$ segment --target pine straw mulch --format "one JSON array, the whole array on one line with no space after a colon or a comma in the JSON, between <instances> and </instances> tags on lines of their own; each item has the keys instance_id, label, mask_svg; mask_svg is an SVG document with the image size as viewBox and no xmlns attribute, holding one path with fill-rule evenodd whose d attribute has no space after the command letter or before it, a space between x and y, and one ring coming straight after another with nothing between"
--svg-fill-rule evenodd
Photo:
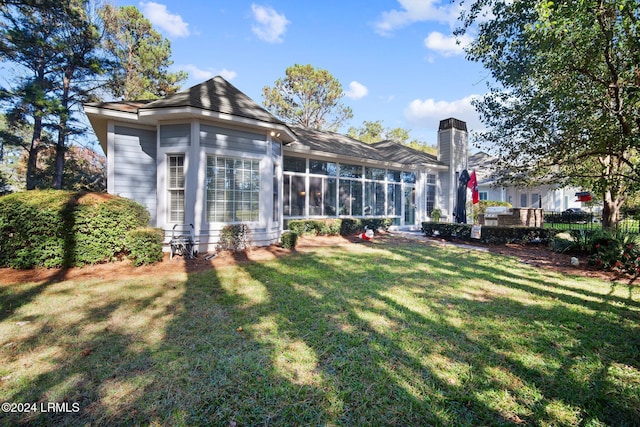
<instances>
[{"instance_id":1,"label":"pine straw mulch","mask_svg":"<svg viewBox=\"0 0 640 427\"><path fill-rule=\"evenodd\" d=\"M245 262L270 260L296 252L303 253L325 246L349 246L349 251L356 251L370 245L396 245L405 244L409 241L435 245L459 244L424 237L419 235L410 235L391 233L379 233L370 241L365 241L356 236L304 236L299 238L295 250L285 249L277 245L265 247L255 247L243 252L220 252L214 258L207 260L204 253L192 260L176 257L171 261L166 253L163 262L152 265L135 267L127 260L67 269L47 269L41 268L26 270L16 270L8 268L0 268L0 285L32 282L43 283L50 283L73 279L103 279L127 277L160 276L181 272L190 273L222 268L227 266ZM597 270L588 265L586 257L579 257L579 266L571 266L572 255L556 253L543 246L511 244L503 245L490 245L461 243L460 246L476 250L483 250L498 254L520 258L521 262L538 268L551 269L562 273L597 278L608 281L622 281L630 284L635 282L635 278L612 272Z\"/></svg>"}]
</instances>

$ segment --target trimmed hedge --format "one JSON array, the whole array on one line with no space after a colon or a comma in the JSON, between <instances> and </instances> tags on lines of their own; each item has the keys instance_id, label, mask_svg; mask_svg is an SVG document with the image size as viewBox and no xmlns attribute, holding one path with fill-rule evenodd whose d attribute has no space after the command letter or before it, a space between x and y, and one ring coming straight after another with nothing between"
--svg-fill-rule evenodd
<instances>
[{"instance_id":1,"label":"trimmed hedge","mask_svg":"<svg viewBox=\"0 0 640 427\"><path fill-rule=\"evenodd\" d=\"M128 231L125 237L125 245L129 252L129 257L134 266L138 266L146 264L152 264L161 261L163 257L163 249L164 232L162 229L154 228L141 228Z\"/></svg>"},{"instance_id":2,"label":"trimmed hedge","mask_svg":"<svg viewBox=\"0 0 640 427\"><path fill-rule=\"evenodd\" d=\"M471 239L472 224L466 224L445 223L429 222L422 222L422 231L428 236L436 236L448 240L457 239L467 241L479 241L483 243L494 244L519 243L530 243L534 242L548 244L559 230L530 227L514 227L482 226L480 239Z\"/></svg>"},{"instance_id":3,"label":"trimmed hedge","mask_svg":"<svg viewBox=\"0 0 640 427\"><path fill-rule=\"evenodd\" d=\"M362 219L356 218L345 218L341 219L319 219L291 220L287 222L287 229L300 235L310 234L319 235L349 235L361 233L367 228L371 229L375 231L382 230L387 230L392 224L392 219L388 218L366 218Z\"/></svg>"},{"instance_id":4,"label":"trimmed hedge","mask_svg":"<svg viewBox=\"0 0 640 427\"><path fill-rule=\"evenodd\" d=\"M287 249L294 249L297 243L298 234L293 231L289 231L291 232L286 232L281 235L281 247Z\"/></svg>"},{"instance_id":5,"label":"trimmed hedge","mask_svg":"<svg viewBox=\"0 0 640 427\"><path fill-rule=\"evenodd\" d=\"M0 266L17 268L50 267L67 267L98 263L121 258L127 255L126 236L129 231L149 225L150 217L144 206L132 200L100 193L88 193L84 194L67 191L51 190L36 190L16 193L0 197Z\"/></svg>"}]
</instances>

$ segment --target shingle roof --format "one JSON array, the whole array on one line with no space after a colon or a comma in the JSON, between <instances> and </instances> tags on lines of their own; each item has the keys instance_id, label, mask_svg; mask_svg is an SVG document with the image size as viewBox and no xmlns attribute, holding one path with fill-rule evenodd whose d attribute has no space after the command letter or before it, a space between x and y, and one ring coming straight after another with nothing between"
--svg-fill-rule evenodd
<instances>
[{"instance_id":1,"label":"shingle roof","mask_svg":"<svg viewBox=\"0 0 640 427\"><path fill-rule=\"evenodd\" d=\"M436 157L428 153L420 151L404 145L391 141L384 141L372 144L372 146L381 153L384 157L390 161L406 164L437 164L444 165L443 163L438 161Z\"/></svg>"},{"instance_id":2,"label":"shingle roof","mask_svg":"<svg viewBox=\"0 0 640 427\"><path fill-rule=\"evenodd\" d=\"M484 152L478 152L468 157L468 170L470 171L475 170L476 172L478 183L487 185L495 183L496 179L496 171L495 166L496 158Z\"/></svg>"},{"instance_id":3,"label":"shingle roof","mask_svg":"<svg viewBox=\"0 0 640 427\"><path fill-rule=\"evenodd\" d=\"M297 137L297 141L292 144L292 146L299 144L307 147L311 150L356 158L381 161L388 161L374 147L365 143L337 133L306 128L298 126L290 126Z\"/></svg>"},{"instance_id":4,"label":"shingle roof","mask_svg":"<svg viewBox=\"0 0 640 427\"><path fill-rule=\"evenodd\" d=\"M85 104L89 106L118 111L136 113L149 110L171 108L189 107L232 115L280 125L286 125L219 75L207 81L161 99L155 100L102 102Z\"/></svg>"},{"instance_id":5,"label":"shingle roof","mask_svg":"<svg viewBox=\"0 0 640 427\"><path fill-rule=\"evenodd\" d=\"M243 117L276 124L285 124L278 119L222 77L217 76L207 81L161 99L150 102L140 109L145 110L165 108L191 107Z\"/></svg>"}]
</instances>

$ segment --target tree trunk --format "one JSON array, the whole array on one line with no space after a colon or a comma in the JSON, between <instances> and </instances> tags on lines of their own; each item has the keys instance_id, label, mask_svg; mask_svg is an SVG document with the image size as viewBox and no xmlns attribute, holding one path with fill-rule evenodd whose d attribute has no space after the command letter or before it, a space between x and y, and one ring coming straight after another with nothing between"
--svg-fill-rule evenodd
<instances>
[{"instance_id":1,"label":"tree trunk","mask_svg":"<svg viewBox=\"0 0 640 427\"><path fill-rule=\"evenodd\" d=\"M37 158L41 140L42 130L42 118L36 115L34 121L32 140L28 152L28 156L26 176L26 190L32 190L36 188L37 180L36 174L37 170Z\"/></svg>"},{"instance_id":2,"label":"tree trunk","mask_svg":"<svg viewBox=\"0 0 640 427\"><path fill-rule=\"evenodd\" d=\"M63 90L61 102L62 111L59 118L58 135L56 146L55 161L55 169L52 186L56 189L61 189L63 184L63 177L65 158L65 154L67 131L69 103L69 96L71 81L71 77L72 73L71 69L67 69L63 81Z\"/></svg>"},{"instance_id":3,"label":"tree trunk","mask_svg":"<svg viewBox=\"0 0 640 427\"><path fill-rule=\"evenodd\" d=\"M614 230L617 226L620 219L620 210L625 199L618 197L614 198L610 191L605 191L603 199L602 221L602 225L603 229Z\"/></svg>"}]
</instances>

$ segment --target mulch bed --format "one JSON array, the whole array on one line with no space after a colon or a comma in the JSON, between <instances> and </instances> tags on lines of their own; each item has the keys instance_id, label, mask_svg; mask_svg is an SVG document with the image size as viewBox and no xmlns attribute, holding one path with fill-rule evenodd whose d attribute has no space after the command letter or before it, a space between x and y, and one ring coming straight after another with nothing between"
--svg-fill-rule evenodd
<instances>
[{"instance_id":1,"label":"mulch bed","mask_svg":"<svg viewBox=\"0 0 640 427\"><path fill-rule=\"evenodd\" d=\"M77 268L61 269L46 269L16 270L8 268L0 268L0 285L31 282L50 283L73 279L104 279L120 277L134 277L172 274L178 272L192 273L219 268L244 262L268 260L287 255L293 252L304 252L324 246L332 246L351 245L353 250L357 250L357 246L403 244L410 240L421 240L429 244L440 245L459 244L455 242L447 242L418 235L409 237L400 234L388 233L379 233L370 241L361 240L358 236L304 236L299 239L295 249L284 249L277 245L252 248L246 251L237 253L225 252L218 253L214 258L207 260L204 253L193 260L186 260L179 257L170 260L167 253L163 262L148 266L134 267L126 260ZM497 245L470 244L465 242L463 246L508 256L517 257L523 263L539 268L551 269L562 273L597 278L608 281L619 281L627 283L635 283L635 278L613 272L598 270L588 265L586 257L579 257L579 266L571 265L572 255L556 253L541 245L521 245L517 244Z\"/></svg>"}]
</instances>

